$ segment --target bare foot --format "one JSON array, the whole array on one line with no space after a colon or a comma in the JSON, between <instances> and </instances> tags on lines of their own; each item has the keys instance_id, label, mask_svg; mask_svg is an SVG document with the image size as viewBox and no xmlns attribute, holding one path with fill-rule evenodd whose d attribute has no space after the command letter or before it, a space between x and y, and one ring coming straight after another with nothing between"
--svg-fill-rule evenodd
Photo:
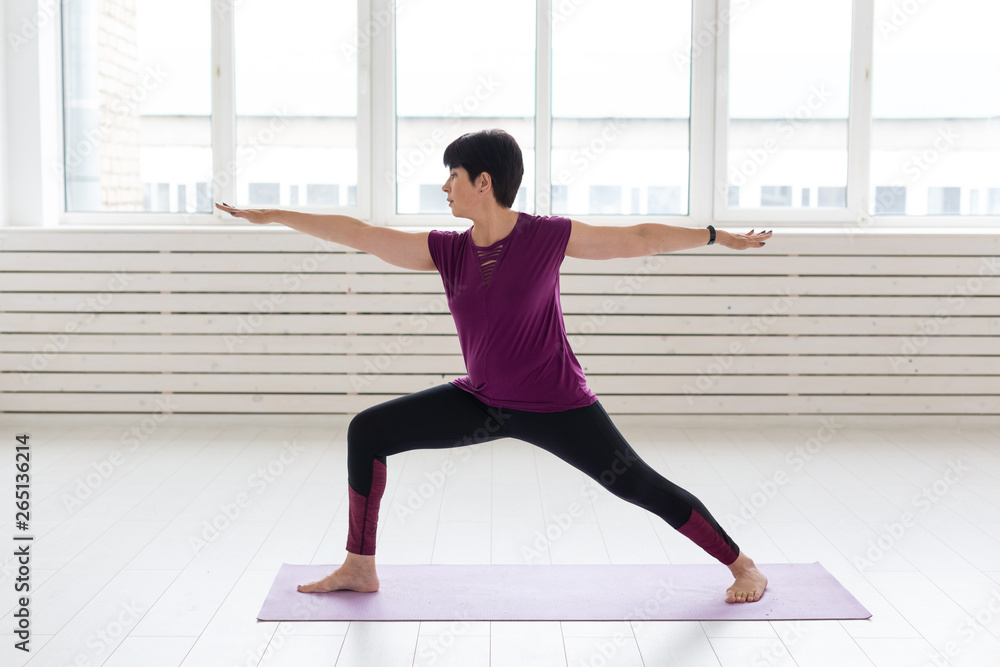
<instances>
[{"instance_id":1,"label":"bare foot","mask_svg":"<svg viewBox=\"0 0 1000 667\"><path fill-rule=\"evenodd\" d=\"M365 556L349 552L343 565L323 579L297 586L298 592L311 593L324 593L339 590L351 590L361 592L376 592L379 587L379 581L375 570L374 556Z\"/></svg>"},{"instance_id":2,"label":"bare foot","mask_svg":"<svg viewBox=\"0 0 1000 667\"><path fill-rule=\"evenodd\" d=\"M734 584L727 589L726 603L746 602L756 602L761 598L768 581L766 576L758 570L753 561L740 550L738 558L729 567L735 578Z\"/></svg>"}]
</instances>

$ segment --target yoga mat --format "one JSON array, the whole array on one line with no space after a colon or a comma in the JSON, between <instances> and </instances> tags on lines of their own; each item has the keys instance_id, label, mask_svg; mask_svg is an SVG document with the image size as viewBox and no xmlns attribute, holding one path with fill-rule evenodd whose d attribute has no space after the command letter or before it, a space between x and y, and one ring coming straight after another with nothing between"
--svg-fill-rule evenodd
<instances>
[{"instance_id":1,"label":"yoga mat","mask_svg":"<svg viewBox=\"0 0 1000 667\"><path fill-rule=\"evenodd\" d=\"M865 619L872 615L817 561L810 564L757 564L769 581L762 599L752 603L725 603L725 590L734 581L728 569L718 564L579 565L378 565L380 588L376 593L341 591L326 593L300 593L295 586L323 578L339 566L282 564L257 618L262 621L370 620L486 621L492 620L764 620Z\"/></svg>"}]
</instances>

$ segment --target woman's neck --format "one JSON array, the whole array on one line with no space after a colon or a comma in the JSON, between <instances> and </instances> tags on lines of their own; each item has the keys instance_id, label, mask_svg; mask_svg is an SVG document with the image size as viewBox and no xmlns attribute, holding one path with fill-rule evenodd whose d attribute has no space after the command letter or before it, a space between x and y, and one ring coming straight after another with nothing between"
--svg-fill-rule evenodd
<instances>
[{"instance_id":1,"label":"woman's neck","mask_svg":"<svg viewBox=\"0 0 1000 667\"><path fill-rule=\"evenodd\" d=\"M488 246L505 237L512 231L520 214L516 211L511 209L496 209L480 217L473 218L473 243L479 246Z\"/></svg>"}]
</instances>

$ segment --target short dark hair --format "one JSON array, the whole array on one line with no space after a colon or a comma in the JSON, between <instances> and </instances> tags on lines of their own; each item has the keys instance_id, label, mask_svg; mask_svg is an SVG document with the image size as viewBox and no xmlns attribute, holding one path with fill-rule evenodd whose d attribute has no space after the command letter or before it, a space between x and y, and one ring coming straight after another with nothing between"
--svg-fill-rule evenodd
<instances>
[{"instance_id":1,"label":"short dark hair","mask_svg":"<svg viewBox=\"0 0 1000 667\"><path fill-rule=\"evenodd\" d=\"M444 151L443 161L446 168L460 167L466 170L472 184L484 172L489 173L492 179L495 200L503 207L512 208L523 177L524 170L522 153L515 139L503 129L489 129L464 134L450 143Z\"/></svg>"}]
</instances>

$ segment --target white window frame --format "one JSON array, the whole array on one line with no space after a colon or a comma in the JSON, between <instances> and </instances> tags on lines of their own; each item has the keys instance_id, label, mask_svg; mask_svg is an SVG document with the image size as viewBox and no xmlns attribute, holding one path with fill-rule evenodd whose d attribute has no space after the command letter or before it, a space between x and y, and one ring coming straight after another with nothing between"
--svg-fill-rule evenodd
<instances>
[{"instance_id":1,"label":"white window frame","mask_svg":"<svg viewBox=\"0 0 1000 667\"><path fill-rule=\"evenodd\" d=\"M692 43L701 48L691 58L691 106L689 142L689 206L688 215L579 215L598 224L629 225L642 221L687 226L735 223L772 227L828 229L833 232L885 228L933 231L1000 227L1000 215L937 216L870 215L871 74L874 39L874 0L853 0L848 147L847 206L833 209L732 209L728 207L727 184L728 94L729 15L731 0L694 0L692 7ZM55 21L43 22L32 54L6 52L12 84L5 106L7 127L19 126L18 133L8 130L8 165L19 165L23 170L7 169L6 179L10 219L20 225L63 226L243 225L223 213L65 213L65 179L54 177L47 165L64 155L62 76L61 3L54 1ZM368 44L358 50L358 170L356 207L286 207L290 210L351 215L378 225L432 228L468 228L469 221L444 214L396 214L396 189L382 175L395 172L395 0L358 0L358 33ZM235 118L233 88L233 0L205 0L212 3L213 174L218 174L234 152ZM548 215L548 198L537 197L550 187L551 131L551 13L560 0L536 0L535 213ZM41 0L12 0L5 9L8 31L15 27L23 13L53 11ZM213 179L213 200L232 201L233 183L221 186ZM41 84L33 98L29 78ZM19 98L22 88L30 94Z\"/></svg>"},{"instance_id":2,"label":"white window frame","mask_svg":"<svg viewBox=\"0 0 1000 667\"><path fill-rule=\"evenodd\" d=\"M235 177L220 179L219 175L227 170L227 165L234 164L236 147L235 78L235 13L239 0L205 0L211 3L212 151L212 200L237 204ZM372 143L372 48L358 48L357 94L358 106L357 124L358 162L357 205L353 206L282 206L282 209L324 214L339 214L364 219L372 219L372 157L376 152ZM209 213L179 212L175 213L59 212L60 225L134 225L138 222L143 225L222 225L245 226L245 221L237 220L215 208ZM377 37L382 30L372 10L373 0L357 0L357 33L359 41L372 32ZM63 148L65 138L62 119L63 102L60 98L58 135L60 155L64 155ZM57 71L61 87L63 73L61 40L57 40L59 50ZM59 188L63 194L61 209L65 209L65 178Z\"/></svg>"},{"instance_id":3,"label":"white window frame","mask_svg":"<svg viewBox=\"0 0 1000 667\"><path fill-rule=\"evenodd\" d=\"M846 206L804 210L792 207L740 208L728 205L729 84L729 57L731 0L717 0L720 21L716 43L717 61L715 120L714 216L717 221L777 225L791 223L802 225L847 225L856 221L867 209L864 203L868 196L863 190L862 170L869 161L862 159L870 132L870 77L856 78L857 71L870 71L872 42L871 35L871 19L866 25L863 20L867 6L869 16L873 15L874 0L854 0L852 10L852 35L850 69L850 100L848 114L848 162Z\"/></svg>"},{"instance_id":4,"label":"white window frame","mask_svg":"<svg viewBox=\"0 0 1000 667\"><path fill-rule=\"evenodd\" d=\"M688 213L684 215L613 215L585 213L571 215L576 218L585 218L595 224L628 226L644 222L656 222L680 226L711 223L711 155L713 104L712 78L714 63L714 50L706 47L699 57L691 59L691 104L689 122L689 140ZM559 0L536 0L535 119L535 191L534 211L536 215L551 215L551 197L538 197L551 188L552 115L551 110L552 20L553 10L558 11ZM398 214L390 207L396 196L391 189L380 198L376 192L376 198L389 203L377 218L392 226L431 228L454 227L464 229L470 225L469 221L439 214ZM382 67L383 98L376 108L395 109L395 74L393 70L394 14L389 12L393 17L392 29L384 31L384 42L379 49L375 62ZM385 145L374 147L388 170L395 170L395 116L386 113L378 125L376 136L387 138ZM692 0L692 40L695 26L711 25L715 16L714 2L702 0ZM373 0L390 8L394 0ZM697 150L697 142L702 142L706 150ZM447 174L442 166L442 185Z\"/></svg>"}]
</instances>

